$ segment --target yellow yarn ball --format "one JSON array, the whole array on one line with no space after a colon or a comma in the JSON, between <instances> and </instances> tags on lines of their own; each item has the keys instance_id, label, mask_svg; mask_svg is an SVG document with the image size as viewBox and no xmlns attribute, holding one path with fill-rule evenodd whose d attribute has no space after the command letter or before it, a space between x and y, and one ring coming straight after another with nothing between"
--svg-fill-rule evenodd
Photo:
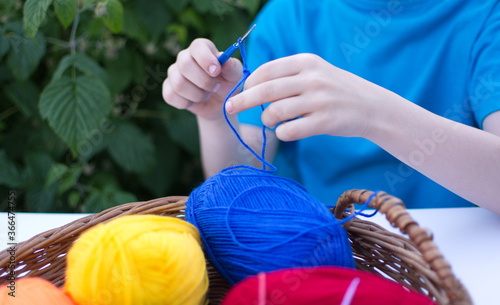
<instances>
[{"instance_id":1,"label":"yellow yarn ball","mask_svg":"<svg viewBox=\"0 0 500 305\"><path fill-rule=\"evenodd\" d=\"M150 215L130 215L120 217L109 222L98 225L84 232L71 248L67 256L66 283L64 289L79 305L135 305L174 304L193 305L205 304L208 281L205 260L201 247L199 232L194 226L182 220L173 217Z\"/></svg>"}]
</instances>

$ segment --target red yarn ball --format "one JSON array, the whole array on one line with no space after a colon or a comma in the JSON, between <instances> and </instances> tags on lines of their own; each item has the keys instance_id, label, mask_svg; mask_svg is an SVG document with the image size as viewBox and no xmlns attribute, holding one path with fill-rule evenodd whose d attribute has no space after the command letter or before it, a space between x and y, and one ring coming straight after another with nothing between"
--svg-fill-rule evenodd
<instances>
[{"instance_id":1,"label":"red yarn ball","mask_svg":"<svg viewBox=\"0 0 500 305\"><path fill-rule=\"evenodd\" d=\"M222 305L308 305L312 304L319 305L343 304L360 305L436 305L430 298L412 291L397 283L373 274L357 270L339 267L314 267L310 268L300 268L286 269L268 273L261 273L257 276L250 277L234 286L223 301Z\"/></svg>"}]
</instances>

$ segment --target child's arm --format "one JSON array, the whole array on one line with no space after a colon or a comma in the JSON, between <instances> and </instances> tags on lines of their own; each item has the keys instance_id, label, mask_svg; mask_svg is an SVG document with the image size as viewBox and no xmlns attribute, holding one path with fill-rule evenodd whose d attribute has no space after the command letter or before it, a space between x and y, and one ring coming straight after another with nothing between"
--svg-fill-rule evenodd
<instances>
[{"instance_id":1,"label":"child's arm","mask_svg":"<svg viewBox=\"0 0 500 305\"><path fill-rule=\"evenodd\" d=\"M412 103L406 101L400 102L393 101L400 104L395 110L390 122L380 123L379 128L375 128L371 140L399 159L448 189L474 203L500 215L500 111L487 116L483 130L452 121L432 113Z\"/></svg>"}]
</instances>

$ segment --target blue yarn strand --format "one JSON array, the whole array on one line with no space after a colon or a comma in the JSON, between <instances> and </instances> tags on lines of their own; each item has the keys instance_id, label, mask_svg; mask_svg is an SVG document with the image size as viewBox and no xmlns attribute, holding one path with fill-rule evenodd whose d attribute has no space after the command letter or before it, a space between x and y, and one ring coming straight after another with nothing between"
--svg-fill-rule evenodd
<instances>
[{"instance_id":1,"label":"blue yarn strand","mask_svg":"<svg viewBox=\"0 0 500 305\"><path fill-rule=\"evenodd\" d=\"M238 46L241 56L243 65L243 69L242 78L233 88L226 97L223 104L222 110L224 118L226 122L241 144L255 157L262 163L262 170L266 172L276 172L277 170L275 166L270 163L266 161L265 156L267 143L266 128L265 126L262 127L262 131L263 143L260 157L241 137L236 129L232 124L229 119L227 113L225 109L227 102L231 96L235 93L237 89L241 86L243 91L244 83L251 74L250 70L248 68L246 60L245 46L244 41L239 38L237 42ZM237 166L230 167L230 169L238 168L239 167L247 168L250 166L239 165ZM260 109L264 110L263 105ZM268 166L270 169L266 170Z\"/></svg>"},{"instance_id":2,"label":"blue yarn strand","mask_svg":"<svg viewBox=\"0 0 500 305\"><path fill-rule=\"evenodd\" d=\"M359 210L354 213L351 215L341 220L340 221L341 224L345 223L349 221L358 216L362 216L368 218L372 217L376 215L378 211L376 208L373 213L369 214L365 214L363 211L367 209L372 201L378 194L381 191L377 191L370 195L370 196L363 205L360 206Z\"/></svg>"}]
</instances>

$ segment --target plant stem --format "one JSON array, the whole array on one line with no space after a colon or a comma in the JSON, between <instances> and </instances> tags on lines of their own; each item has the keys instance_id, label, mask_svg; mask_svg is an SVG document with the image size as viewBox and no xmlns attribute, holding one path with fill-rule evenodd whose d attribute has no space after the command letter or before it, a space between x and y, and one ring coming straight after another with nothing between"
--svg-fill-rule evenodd
<instances>
[{"instance_id":1,"label":"plant stem","mask_svg":"<svg viewBox=\"0 0 500 305\"><path fill-rule=\"evenodd\" d=\"M50 37L46 37L47 42L51 43L62 48L66 48L65 49L69 47L69 43L65 41Z\"/></svg>"},{"instance_id":2,"label":"plant stem","mask_svg":"<svg viewBox=\"0 0 500 305\"><path fill-rule=\"evenodd\" d=\"M77 44L76 39L76 31L80 20L79 15L80 17L81 10L78 10L75 17L72 27L70 37L69 44L71 48L71 53L73 56L76 52L76 48Z\"/></svg>"}]
</instances>

